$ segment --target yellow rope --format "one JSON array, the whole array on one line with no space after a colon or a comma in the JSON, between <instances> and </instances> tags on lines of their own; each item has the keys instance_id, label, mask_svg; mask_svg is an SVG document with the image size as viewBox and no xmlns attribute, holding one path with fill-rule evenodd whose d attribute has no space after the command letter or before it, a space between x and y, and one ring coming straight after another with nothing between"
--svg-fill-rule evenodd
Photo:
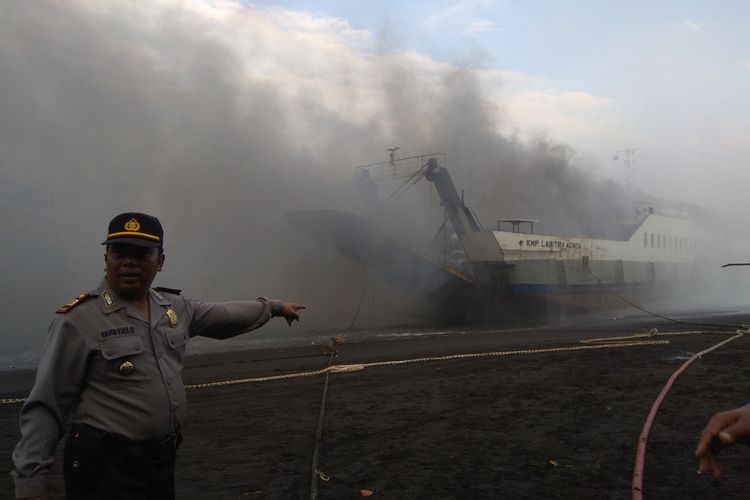
<instances>
[{"instance_id":1,"label":"yellow rope","mask_svg":"<svg viewBox=\"0 0 750 500\"><path fill-rule=\"evenodd\" d=\"M362 370L373 367L392 366L438 361L472 359L518 355L595 350L652 345L661 345L668 344L669 340L635 341L604 344L551 348L488 352L439 356L356 364L332 365L326 368L314 371L293 373L275 376L239 379L191 385L186 386L186 390L192 390L260 382L317 376L329 373L345 373Z\"/></svg>"},{"instance_id":2,"label":"yellow rope","mask_svg":"<svg viewBox=\"0 0 750 500\"><path fill-rule=\"evenodd\" d=\"M612 342L642 338L652 338L658 336L671 336L694 335L698 335L710 332L699 330L672 332L666 332L660 333L657 328L652 328L648 333L634 334L628 336L596 338L590 339L584 339L579 341L580 343L589 344Z\"/></svg>"},{"instance_id":3,"label":"yellow rope","mask_svg":"<svg viewBox=\"0 0 750 500\"><path fill-rule=\"evenodd\" d=\"M652 339L658 336L671 336L690 335L707 333L704 331L667 332L661 333L652 328L648 333L634 334L629 336L597 338L580 340L581 346L576 346L534 349L526 349L507 351L497 351L439 356L355 364L340 364L313 371L291 373L280 375L237 379L188 385L184 387L187 391L244 384L321 376L330 373L336 374L353 372L375 367L392 366L441 361L472 359L520 355L583 351L668 344L669 340L638 340L647 338ZM15 404L24 402L23 397L14 399L0 399L0 404Z\"/></svg>"},{"instance_id":4,"label":"yellow rope","mask_svg":"<svg viewBox=\"0 0 750 500\"><path fill-rule=\"evenodd\" d=\"M26 400L23 398L12 398L10 399L0 399L0 404L11 404L22 403Z\"/></svg>"}]
</instances>

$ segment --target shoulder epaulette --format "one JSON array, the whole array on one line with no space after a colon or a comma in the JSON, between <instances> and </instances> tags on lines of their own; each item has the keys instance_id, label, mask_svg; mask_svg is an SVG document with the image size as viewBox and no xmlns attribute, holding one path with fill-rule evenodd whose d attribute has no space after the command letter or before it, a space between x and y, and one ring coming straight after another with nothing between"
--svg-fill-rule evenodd
<instances>
[{"instance_id":1,"label":"shoulder epaulette","mask_svg":"<svg viewBox=\"0 0 750 500\"><path fill-rule=\"evenodd\" d=\"M70 302L60 307L56 311L56 313L61 314L65 314L81 303L92 297L94 295L87 293L82 293L77 296Z\"/></svg>"},{"instance_id":2,"label":"shoulder epaulette","mask_svg":"<svg viewBox=\"0 0 750 500\"><path fill-rule=\"evenodd\" d=\"M158 292L163 292L178 295L182 294L180 289L176 289L164 287L155 287L154 290Z\"/></svg>"}]
</instances>

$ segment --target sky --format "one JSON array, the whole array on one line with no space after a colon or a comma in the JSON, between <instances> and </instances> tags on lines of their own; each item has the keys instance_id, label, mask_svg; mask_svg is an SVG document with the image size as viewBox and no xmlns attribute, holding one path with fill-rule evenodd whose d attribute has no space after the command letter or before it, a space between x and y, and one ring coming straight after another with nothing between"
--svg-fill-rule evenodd
<instances>
[{"instance_id":1,"label":"sky","mask_svg":"<svg viewBox=\"0 0 750 500\"><path fill-rule=\"evenodd\" d=\"M750 152L750 46L745 28L749 8L740 2L397 2L240 2L225 0L75 0L70 2L9 0L0 11L0 207L5 219L0 285L1 353L40 349L51 312L77 294L95 287L102 276L102 240L110 217L125 210L158 214L165 226L167 262L157 284L214 300L267 295L309 304L304 329L323 331L348 327L361 296L362 272L355 263L314 245L285 225L284 211L334 207L361 213L359 201L348 185L356 165L387 159L386 148L400 146L400 156L442 151L458 187L484 222L503 216L540 218L551 228L571 234L594 228L631 210L633 201L642 198L692 203L710 208L739 235L748 234L745 200ZM426 303L390 291L373 277L360 321L371 326L410 323L428 317ZM422 237L438 219L420 207L435 196L423 186L404 199L395 218L402 230ZM739 255L749 247L739 236L728 244ZM634 148L632 171L625 167L621 150Z\"/></svg>"}]
</instances>

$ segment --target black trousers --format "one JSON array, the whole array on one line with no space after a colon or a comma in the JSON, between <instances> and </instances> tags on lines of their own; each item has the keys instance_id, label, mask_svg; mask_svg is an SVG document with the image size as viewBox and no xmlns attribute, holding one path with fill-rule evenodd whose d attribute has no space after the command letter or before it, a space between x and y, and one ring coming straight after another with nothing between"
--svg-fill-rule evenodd
<instances>
[{"instance_id":1,"label":"black trousers","mask_svg":"<svg viewBox=\"0 0 750 500\"><path fill-rule=\"evenodd\" d=\"M64 456L64 475L67 500L175 500L174 476L175 453L181 439L178 434L159 441L131 441L119 435L111 434L87 425L75 424L66 442Z\"/></svg>"}]
</instances>

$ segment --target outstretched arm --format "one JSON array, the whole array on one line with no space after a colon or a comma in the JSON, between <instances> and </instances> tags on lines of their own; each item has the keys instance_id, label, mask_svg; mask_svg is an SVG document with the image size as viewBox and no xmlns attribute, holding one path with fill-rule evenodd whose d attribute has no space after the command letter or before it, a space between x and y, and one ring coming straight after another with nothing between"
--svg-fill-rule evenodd
<instances>
[{"instance_id":1,"label":"outstretched arm","mask_svg":"<svg viewBox=\"0 0 750 500\"><path fill-rule=\"evenodd\" d=\"M262 326L272 317L284 317L289 324L300 319L298 311L305 308L304 304L288 303L278 300L270 300L264 297L249 301L203 302L181 297L186 306L190 336L197 335L220 339L224 339L254 330ZM176 315L180 316L179 310Z\"/></svg>"},{"instance_id":2,"label":"outstretched arm","mask_svg":"<svg viewBox=\"0 0 750 500\"><path fill-rule=\"evenodd\" d=\"M742 407L716 414L711 418L701 434L695 453L699 460L699 467L698 472L703 474L711 473L714 479L720 479L724 470L718 462L718 454L724 448L736 442L750 437L750 404Z\"/></svg>"},{"instance_id":3,"label":"outstretched arm","mask_svg":"<svg viewBox=\"0 0 750 500\"><path fill-rule=\"evenodd\" d=\"M298 311L306 308L306 306L301 304L291 303L282 302L280 309L277 314L273 314L276 316L283 317L289 325L292 325L293 321L299 321L300 317Z\"/></svg>"}]
</instances>

